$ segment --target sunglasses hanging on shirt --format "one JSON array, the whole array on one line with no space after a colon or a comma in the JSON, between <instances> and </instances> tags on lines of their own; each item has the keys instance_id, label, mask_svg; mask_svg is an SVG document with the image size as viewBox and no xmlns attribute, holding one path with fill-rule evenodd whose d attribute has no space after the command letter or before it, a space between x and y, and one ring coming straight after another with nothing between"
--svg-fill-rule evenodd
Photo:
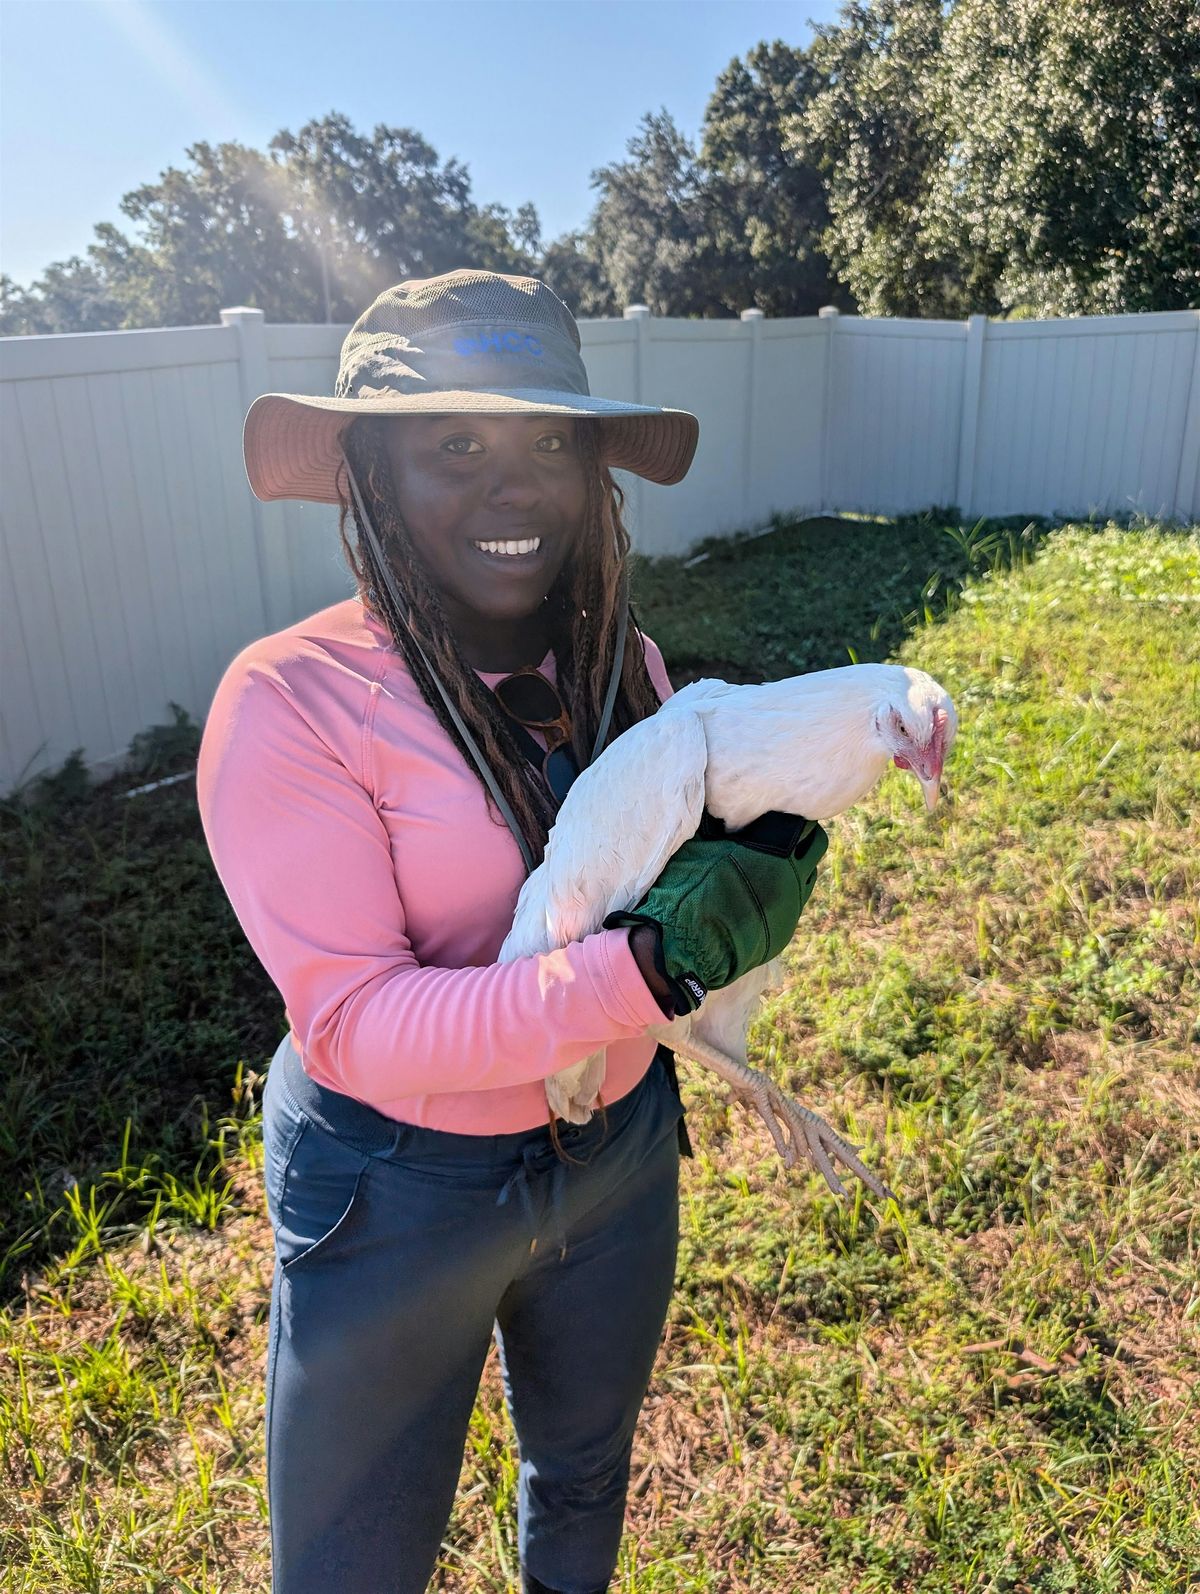
<instances>
[{"instance_id":1,"label":"sunglasses hanging on shirt","mask_svg":"<svg viewBox=\"0 0 1200 1594\"><path fill-rule=\"evenodd\" d=\"M571 742L571 725L569 713L556 686L534 666L524 666L498 681L492 689L500 707L511 721L514 736L560 807L574 779L580 773ZM546 737L546 749L540 746L525 727L541 730Z\"/></svg>"}]
</instances>

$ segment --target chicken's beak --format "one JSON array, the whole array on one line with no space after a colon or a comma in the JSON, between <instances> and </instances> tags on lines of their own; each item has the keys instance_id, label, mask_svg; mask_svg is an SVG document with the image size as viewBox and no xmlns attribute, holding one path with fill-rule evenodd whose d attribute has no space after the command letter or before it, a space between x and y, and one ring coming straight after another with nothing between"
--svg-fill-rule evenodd
<instances>
[{"instance_id":1,"label":"chicken's beak","mask_svg":"<svg viewBox=\"0 0 1200 1594\"><path fill-rule=\"evenodd\" d=\"M897 768L911 770L922 788L927 812L931 813L938 803L943 764L943 755L939 749L934 749L931 757L927 749L910 756L904 753L897 753L892 760Z\"/></svg>"}]
</instances>

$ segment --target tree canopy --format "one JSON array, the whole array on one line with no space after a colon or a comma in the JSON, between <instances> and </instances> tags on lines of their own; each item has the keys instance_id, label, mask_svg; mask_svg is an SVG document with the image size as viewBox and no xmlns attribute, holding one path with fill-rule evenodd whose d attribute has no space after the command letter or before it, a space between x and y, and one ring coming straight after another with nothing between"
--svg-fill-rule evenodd
<instances>
[{"instance_id":1,"label":"tree canopy","mask_svg":"<svg viewBox=\"0 0 1200 1594\"><path fill-rule=\"evenodd\" d=\"M478 207L471 199L467 168L453 159L441 164L435 150L414 130L378 125L370 135L358 134L345 116L334 114L275 135L266 154L235 143L192 145L187 164L124 196L120 208L139 230L134 240L108 222L97 226L87 253L53 267L27 292L6 280L0 325L7 331L53 332L216 322L221 307L242 303L262 308L272 322L352 321L379 291L405 276L440 273L468 261L496 270L529 274L539 263L538 221L531 204L512 214L500 205Z\"/></svg>"},{"instance_id":2,"label":"tree canopy","mask_svg":"<svg viewBox=\"0 0 1200 1594\"><path fill-rule=\"evenodd\" d=\"M844 7L839 24L819 29L812 53L822 85L798 120L795 138L818 150L832 217L823 241L834 269L867 314L960 316L975 312L1057 315L1177 308L1200 304L1200 7L1192 0L1088 0L858 0Z\"/></svg>"},{"instance_id":3,"label":"tree canopy","mask_svg":"<svg viewBox=\"0 0 1200 1594\"><path fill-rule=\"evenodd\" d=\"M719 74L694 145L664 108L643 117L621 158L591 172L594 206L585 225L544 244L536 207L476 203L465 164L441 158L416 130L380 125L366 135L336 112L276 135L265 152L234 143L191 145L186 162L122 198L129 231L101 222L85 254L52 264L28 289L0 276L0 332L57 332L213 322L223 305L256 304L273 321L350 321L388 284L465 265L544 277L580 316L614 315L635 301L662 315L729 317L754 304L773 316L810 314L826 302L870 314L962 316L972 312L1051 315L1176 308L1200 303L1200 11L1198 0L1090 0L847 0L836 23L819 27L809 49L778 40L757 44Z\"/></svg>"}]
</instances>

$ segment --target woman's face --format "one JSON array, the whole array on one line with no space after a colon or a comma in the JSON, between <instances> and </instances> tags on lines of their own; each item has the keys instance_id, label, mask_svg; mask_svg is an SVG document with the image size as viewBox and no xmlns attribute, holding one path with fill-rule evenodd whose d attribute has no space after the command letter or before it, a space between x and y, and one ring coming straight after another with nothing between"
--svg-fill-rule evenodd
<instances>
[{"instance_id":1,"label":"woman's face","mask_svg":"<svg viewBox=\"0 0 1200 1594\"><path fill-rule=\"evenodd\" d=\"M586 486L574 419L548 416L468 416L398 417L388 426L387 445L399 512L442 597L450 621L466 628L481 620L518 620L536 612L571 555L584 523ZM479 544L526 544L535 541L537 550L522 553L484 550Z\"/></svg>"}]
</instances>

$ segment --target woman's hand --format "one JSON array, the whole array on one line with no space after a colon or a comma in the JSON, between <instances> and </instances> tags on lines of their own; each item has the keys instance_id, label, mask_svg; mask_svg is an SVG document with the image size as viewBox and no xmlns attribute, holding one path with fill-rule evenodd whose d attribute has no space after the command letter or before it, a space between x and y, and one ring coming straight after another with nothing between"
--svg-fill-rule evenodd
<instances>
[{"instance_id":1,"label":"woman's hand","mask_svg":"<svg viewBox=\"0 0 1200 1594\"><path fill-rule=\"evenodd\" d=\"M652 925L640 924L631 928L629 935L629 946L648 987L663 1010L665 1016L673 1019L676 1015L670 986L655 964L655 949L657 934Z\"/></svg>"},{"instance_id":2,"label":"woman's hand","mask_svg":"<svg viewBox=\"0 0 1200 1594\"><path fill-rule=\"evenodd\" d=\"M735 833L720 835L698 833L675 852L654 884L632 911L610 913L603 921L603 928L630 926L650 932L649 965L662 982L676 1015L695 1011L709 990L722 988L774 957L787 945L813 889L818 863L828 849L828 835L818 823L800 816L770 810ZM659 989L646 978L660 1003Z\"/></svg>"}]
</instances>

